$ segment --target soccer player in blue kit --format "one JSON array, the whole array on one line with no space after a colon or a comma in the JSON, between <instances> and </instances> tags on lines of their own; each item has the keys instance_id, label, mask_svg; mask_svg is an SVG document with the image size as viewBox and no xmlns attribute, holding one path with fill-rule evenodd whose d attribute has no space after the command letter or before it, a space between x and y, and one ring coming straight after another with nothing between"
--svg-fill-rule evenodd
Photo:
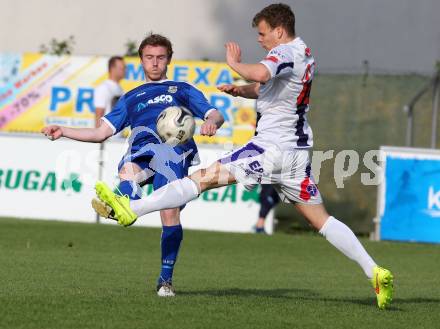
<instances>
[{"instance_id":1,"label":"soccer player in blue kit","mask_svg":"<svg viewBox=\"0 0 440 329\"><path fill-rule=\"evenodd\" d=\"M69 128L52 125L43 128L42 132L52 140L64 137L85 142L101 142L128 126L132 129L128 151L121 161L118 167L120 182L118 189L122 195L128 195L130 199L134 200L142 198L142 192L140 185L152 183L155 190L174 180L183 178L188 175L188 170L193 160L197 155L197 148L193 139L186 143L175 147L160 142L156 129L156 120L160 113L169 106L185 106L194 116L205 120L200 129L200 135L213 136L223 123L224 119L221 113L210 105L202 93L188 83L172 81L167 79L167 68L170 63L173 53L172 44L166 37L156 34L150 34L141 43L139 47L139 56L146 78L146 83L130 91L122 96L111 112L103 117L101 124L98 128ZM173 271L183 236L182 227L180 223L180 211L184 207L160 210L163 228L161 238L162 266L157 285L157 294L162 297L171 297L175 295L172 280ZM103 217L112 217L111 208L97 199L92 202L94 209Z\"/></svg>"}]
</instances>

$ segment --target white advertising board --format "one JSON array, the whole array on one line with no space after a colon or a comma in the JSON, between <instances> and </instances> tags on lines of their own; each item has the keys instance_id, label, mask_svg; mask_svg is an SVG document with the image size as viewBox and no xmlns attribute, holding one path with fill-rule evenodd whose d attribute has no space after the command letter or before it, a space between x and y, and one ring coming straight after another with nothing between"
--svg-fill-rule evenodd
<instances>
[{"instance_id":1,"label":"white advertising board","mask_svg":"<svg viewBox=\"0 0 440 329\"><path fill-rule=\"evenodd\" d=\"M95 195L94 184L99 178L112 186L118 185L117 167L127 147L124 143L117 140L105 143L102 160L102 167L99 171L99 159L100 155L99 144L83 143L63 139L52 142L44 138L25 136L0 135L0 217L10 217L88 222L96 222L96 216L90 205L90 201ZM252 232L259 212L258 191L246 191L243 186L238 184L205 192L196 200L190 202L182 212L181 218L183 227L189 229L236 232ZM200 166L190 168L190 173L198 168L207 166L219 158L227 151L216 146L199 146ZM140 217L134 225L161 227L159 212ZM270 235L273 231L273 217L271 212L266 220L266 230ZM151 187L146 187L145 193L151 193ZM104 223L112 222L106 219L100 220Z\"/></svg>"},{"instance_id":2,"label":"white advertising board","mask_svg":"<svg viewBox=\"0 0 440 329\"><path fill-rule=\"evenodd\" d=\"M9 217L44 219L89 222L94 222L96 217L90 205L90 199L95 195L92 187L98 176L98 164L96 160L99 153L99 145L61 140L53 142L43 138L27 137L13 137L1 135L0 140L0 216Z\"/></svg>"}]
</instances>

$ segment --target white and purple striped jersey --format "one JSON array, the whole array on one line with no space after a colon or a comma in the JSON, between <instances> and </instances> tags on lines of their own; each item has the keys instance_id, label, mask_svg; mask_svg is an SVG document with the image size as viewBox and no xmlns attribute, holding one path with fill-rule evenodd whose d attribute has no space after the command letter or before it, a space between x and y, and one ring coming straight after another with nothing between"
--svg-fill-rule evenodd
<instances>
[{"instance_id":1,"label":"white and purple striped jersey","mask_svg":"<svg viewBox=\"0 0 440 329\"><path fill-rule=\"evenodd\" d=\"M310 50L301 38L297 37L289 43L279 45L271 50L261 63L267 67L271 75L271 79L260 86L257 102L257 113L259 118L256 131L259 139L271 140L284 148L311 148L313 144L313 136L311 128L307 121L307 113L309 109L309 98L314 72L315 62Z\"/></svg>"}]
</instances>

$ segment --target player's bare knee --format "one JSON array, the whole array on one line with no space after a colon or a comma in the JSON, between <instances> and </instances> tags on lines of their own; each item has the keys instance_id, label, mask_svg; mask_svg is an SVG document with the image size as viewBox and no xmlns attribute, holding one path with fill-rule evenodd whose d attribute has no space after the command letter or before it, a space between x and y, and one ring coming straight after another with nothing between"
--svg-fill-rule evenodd
<instances>
[{"instance_id":1,"label":"player's bare knee","mask_svg":"<svg viewBox=\"0 0 440 329\"><path fill-rule=\"evenodd\" d=\"M125 180L134 181L138 183L142 182L142 181L146 180L146 174L137 164L129 162L130 163L125 163L120 170L118 174L120 180Z\"/></svg>"},{"instance_id":2,"label":"player's bare knee","mask_svg":"<svg viewBox=\"0 0 440 329\"><path fill-rule=\"evenodd\" d=\"M315 230L319 231L324 225L328 217L327 218L321 217L317 217L319 218L313 218L308 220L310 224Z\"/></svg>"},{"instance_id":3,"label":"player's bare knee","mask_svg":"<svg viewBox=\"0 0 440 329\"><path fill-rule=\"evenodd\" d=\"M296 208L301 212L308 222L312 227L319 231L323 226L328 219L329 215L326 210L323 204L296 204Z\"/></svg>"},{"instance_id":4,"label":"player's bare knee","mask_svg":"<svg viewBox=\"0 0 440 329\"><path fill-rule=\"evenodd\" d=\"M180 209L178 208L172 208L174 209L169 209L161 210L160 213L162 224L164 226L172 226L179 225L180 223Z\"/></svg>"},{"instance_id":5,"label":"player's bare knee","mask_svg":"<svg viewBox=\"0 0 440 329\"><path fill-rule=\"evenodd\" d=\"M311 222L315 229L319 231L324 225L328 219L329 218L329 214L325 212L326 213L321 213L318 215L316 215L312 222Z\"/></svg>"},{"instance_id":6,"label":"player's bare knee","mask_svg":"<svg viewBox=\"0 0 440 329\"><path fill-rule=\"evenodd\" d=\"M124 172L120 172L119 171L118 176L121 181L132 181L133 179L133 175L130 175Z\"/></svg>"}]
</instances>

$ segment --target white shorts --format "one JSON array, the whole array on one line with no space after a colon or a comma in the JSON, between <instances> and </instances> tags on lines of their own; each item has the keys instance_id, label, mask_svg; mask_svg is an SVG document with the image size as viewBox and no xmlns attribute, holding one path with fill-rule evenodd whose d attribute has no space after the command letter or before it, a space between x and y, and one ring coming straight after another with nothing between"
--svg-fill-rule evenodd
<instances>
[{"instance_id":1,"label":"white shorts","mask_svg":"<svg viewBox=\"0 0 440 329\"><path fill-rule=\"evenodd\" d=\"M319 204L323 202L319 191L314 181L311 171L311 165L308 149L301 149L283 150L275 144L259 140L257 144L253 138L247 144L230 152L224 157L218 161L233 175L238 182L244 185L247 189L251 189L260 184L270 184L274 186L283 202L290 203Z\"/></svg>"}]
</instances>

